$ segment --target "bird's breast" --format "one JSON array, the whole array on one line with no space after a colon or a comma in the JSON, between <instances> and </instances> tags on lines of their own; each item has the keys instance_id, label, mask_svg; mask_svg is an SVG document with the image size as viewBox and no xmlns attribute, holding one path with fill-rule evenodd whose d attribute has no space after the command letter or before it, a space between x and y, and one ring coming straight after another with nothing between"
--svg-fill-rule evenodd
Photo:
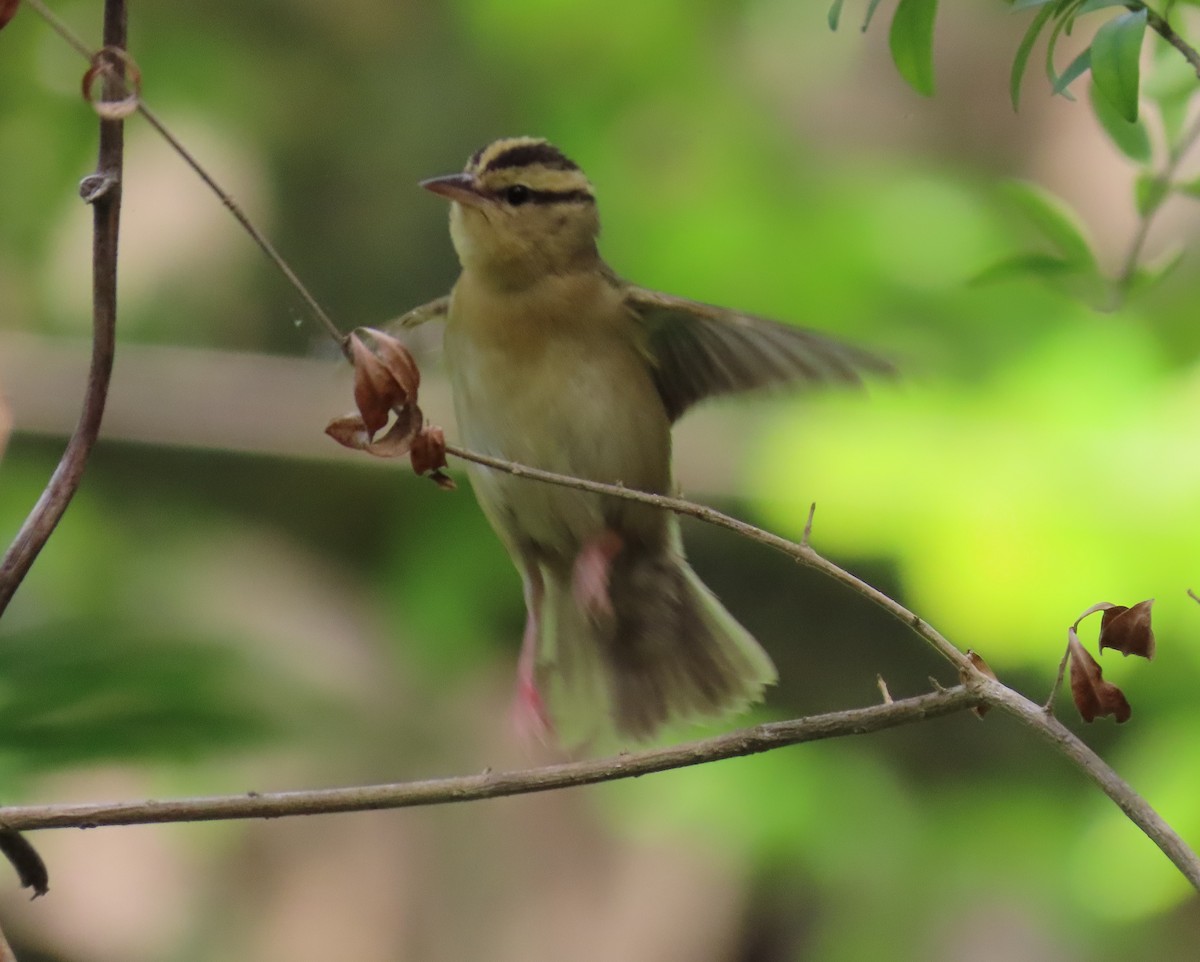
<instances>
[{"instance_id":1,"label":"bird's breast","mask_svg":"<svg viewBox=\"0 0 1200 962\"><path fill-rule=\"evenodd\" d=\"M465 277L456 288L448 317L445 350L459 428L466 445L473 450L555 472L664 493L670 486L670 425L631 326L619 303L585 290L572 299L568 285L558 284L533 297L483 297ZM470 474L478 497L492 521L513 540L530 542L569 554L613 520L614 513L629 524L654 526L647 515L596 495L514 477L472 465Z\"/></svg>"}]
</instances>

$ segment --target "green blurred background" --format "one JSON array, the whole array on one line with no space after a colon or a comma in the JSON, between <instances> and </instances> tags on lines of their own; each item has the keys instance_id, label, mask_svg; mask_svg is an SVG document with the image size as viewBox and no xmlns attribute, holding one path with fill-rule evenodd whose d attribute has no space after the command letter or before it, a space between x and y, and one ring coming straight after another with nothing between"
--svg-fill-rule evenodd
<instances>
[{"instance_id":1,"label":"green blurred background","mask_svg":"<svg viewBox=\"0 0 1200 962\"><path fill-rule=\"evenodd\" d=\"M1115 313L1100 313L1037 278L971 283L989 264L1038 244L999 184L1029 177L1078 208L1107 267L1117 266L1135 231L1131 170L1104 138L1086 105L1056 98L1033 76L1018 116L1007 103L1007 70L1026 20L998 3L945 5L937 29L938 96L920 99L893 72L883 29L827 31L824 5L803 0L345 0L341 3L133 4L130 39L149 102L270 235L341 325L377 324L447 290L456 273L442 203L415 188L496 136L531 133L551 138L588 171L600 196L608 261L640 284L832 330L900 358L906 380L856 396L733 401L691 414L677 432L679 482L686 493L793 537L816 500L815 546L900 599L1036 700L1046 696L1074 616L1094 602L1156 598L1157 661L1102 660L1134 706L1130 723L1075 725L1194 844L1200 841L1199 608L1184 592L1199 585L1200 258L1192 250L1169 280ZM277 789L428 777L529 764L503 725L523 612L518 581L465 486L448 495L398 465L345 455L321 431L350 406L349 373L300 303L224 210L137 117L129 122L121 277L121 340L109 417L82 490L0 626L0 798L5 804ZM431 810L260 823L36 833L51 870L51 895L29 905L11 880L0 913L22 959L72 960L653 960L707 962L1194 959L1200 934L1200 902L1162 855L1074 770L1006 717L963 717L586 790ZM77 95L82 62L26 8L0 36L0 383L16 426L0 469L0 539L7 543L53 468L80 401L87 348L90 220L74 189L94 163L95 118ZM775 656L783 679L753 721L874 703L878 673L899 697L952 677L910 634L847 592L723 531L685 526L695 568ZM1196 240L1200 204L1174 201L1154 227L1149 257ZM450 406L429 344L424 410L453 433ZM98 36L99 2L56 6L86 38Z\"/></svg>"}]
</instances>

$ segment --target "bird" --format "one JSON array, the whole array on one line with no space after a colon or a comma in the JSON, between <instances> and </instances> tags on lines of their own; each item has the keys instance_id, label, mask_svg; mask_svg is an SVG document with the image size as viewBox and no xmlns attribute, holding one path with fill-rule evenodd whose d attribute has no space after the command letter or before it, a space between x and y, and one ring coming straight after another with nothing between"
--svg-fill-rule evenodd
<instances>
[{"instance_id":1,"label":"bird","mask_svg":"<svg viewBox=\"0 0 1200 962\"><path fill-rule=\"evenodd\" d=\"M773 386L858 384L871 375L891 375L892 365L875 354L821 333L641 287L621 279L600 257L596 193L581 168L545 138L515 137L493 141L472 154L462 172L420 181L420 186L450 202L450 236L462 270L450 294L410 311L396 322L401 329L437 319L445 322L443 353L461 440L469 450L554 472L658 494L672 494L671 427L688 409L706 398ZM545 740L557 734L551 709L582 712L588 737L603 729L636 743L652 738L669 724L721 720L757 702L778 677L771 657L702 582L686 561L676 515L646 504L532 480L469 462L468 474L479 505L521 574L526 612L512 712L518 730Z\"/></svg>"}]
</instances>

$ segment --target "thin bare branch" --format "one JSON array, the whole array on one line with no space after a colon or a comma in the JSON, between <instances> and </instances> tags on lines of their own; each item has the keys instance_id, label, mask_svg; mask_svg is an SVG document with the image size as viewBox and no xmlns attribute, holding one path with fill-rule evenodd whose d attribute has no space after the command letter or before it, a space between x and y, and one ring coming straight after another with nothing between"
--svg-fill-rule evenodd
<instances>
[{"instance_id":1,"label":"thin bare branch","mask_svg":"<svg viewBox=\"0 0 1200 962\"><path fill-rule=\"evenodd\" d=\"M964 653L917 615L887 595L820 555L808 545L794 542L706 506L682 499L639 491L621 486L586 480L542 470L474 452L448 443L445 450L451 455L520 477L644 503L728 529L748 539L771 547L845 585L890 613L906 625L960 671L972 675L976 671Z\"/></svg>"},{"instance_id":2,"label":"thin bare branch","mask_svg":"<svg viewBox=\"0 0 1200 962\"><path fill-rule=\"evenodd\" d=\"M139 99L137 110L217 197L251 238L284 276L331 338L346 352L348 348L348 341L311 292L263 232L253 223L233 197L226 191L149 107ZM27 0L28 4L74 49L90 61L95 54L64 21L47 8L40 0Z\"/></svg>"},{"instance_id":3,"label":"thin bare branch","mask_svg":"<svg viewBox=\"0 0 1200 962\"><path fill-rule=\"evenodd\" d=\"M448 445L446 450L455 456L518 476L646 503L728 529L749 539L772 547L860 593L910 627L914 632L959 669L960 676L971 689L985 693L985 703L999 706L1042 734L1089 775L1163 851L1193 885L1200 889L1200 861L1187 845L1136 791L1119 777L1109 765L1050 714L1015 691L995 681L974 666L970 658L922 619L899 603L813 551L809 545L798 544L707 507L687 501L560 475L486 456Z\"/></svg>"},{"instance_id":4,"label":"thin bare branch","mask_svg":"<svg viewBox=\"0 0 1200 962\"><path fill-rule=\"evenodd\" d=\"M1130 9L1145 9L1147 16L1147 25L1179 52L1196 72L1198 78L1200 78L1200 53L1181 36L1162 15L1143 3L1135 5L1130 4Z\"/></svg>"},{"instance_id":5,"label":"thin bare branch","mask_svg":"<svg viewBox=\"0 0 1200 962\"><path fill-rule=\"evenodd\" d=\"M80 420L48 484L0 563L0 612L1 616L66 510L77 489L99 432L108 393L115 351L117 272L117 255L123 167L123 121L101 117L97 172L85 180L84 191L93 208L93 341L92 358ZM122 51L126 43L126 4L111 0L104 7L104 47ZM116 97L125 65L114 57L109 78L105 82L105 100ZM97 191L95 177L107 186Z\"/></svg>"},{"instance_id":6,"label":"thin bare branch","mask_svg":"<svg viewBox=\"0 0 1200 962\"><path fill-rule=\"evenodd\" d=\"M874 732L970 709L983 701L982 696L964 685L885 704L760 725L689 743L513 772L486 772L477 775L422 781L318 790L92 804L62 804L0 807L0 823L13 829L82 828L137 824L264 818L417 807L540 792L622 779L758 753L800 743Z\"/></svg>"},{"instance_id":7,"label":"thin bare branch","mask_svg":"<svg viewBox=\"0 0 1200 962\"><path fill-rule=\"evenodd\" d=\"M999 707L1036 731L1060 752L1076 764L1163 852L1196 889L1200 891L1200 860L1189 846L1154 809L1097 754L1058 720L1036 704L998 682L984 678L973 680L972 688L981 691L988 703Z\"/></svg>"}]
</instances>

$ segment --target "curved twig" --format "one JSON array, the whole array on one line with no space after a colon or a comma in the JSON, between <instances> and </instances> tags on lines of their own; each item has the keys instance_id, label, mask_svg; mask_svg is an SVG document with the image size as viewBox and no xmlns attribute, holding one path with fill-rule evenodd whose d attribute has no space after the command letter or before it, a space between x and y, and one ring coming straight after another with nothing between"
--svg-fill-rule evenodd
<instances>
[{"instance_id":1,"label":"curved twig","mask_svg":"<svg viewBox=\"0 0 1200 962\"><path fill-rule=\"evenodd\" d=\"M0 563L0 616L4 611L66 510L77 489L99 432L108 393L115 351L117 256L123 163L123 121L101 117L97 172L85 179L80 191L93 207L93 351L81 417L53 475ZM105 5L104 46L123 51L126 41L125 3L112 2ZM105 81L106 97L120 81L115 79ZM114 63L113 70L122 71L124 66Z\"/></svg>"}]
</instances>

